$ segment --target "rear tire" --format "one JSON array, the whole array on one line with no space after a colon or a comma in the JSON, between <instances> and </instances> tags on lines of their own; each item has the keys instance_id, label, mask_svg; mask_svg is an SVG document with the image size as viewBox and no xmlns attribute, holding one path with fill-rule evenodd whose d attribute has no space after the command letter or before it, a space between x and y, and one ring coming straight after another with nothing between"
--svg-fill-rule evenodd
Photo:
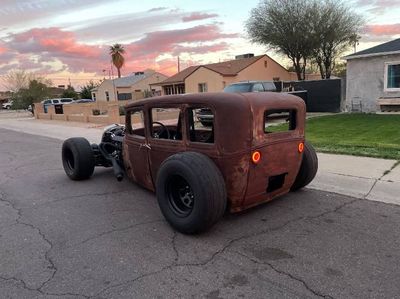
<instances>
[{"instance_id":1,"label":"rear tire","mask_svg":"<svg viewBox=\"0 0 400 299\"><path fill-rule=\"evenodd\" d=\"M317 172L318 168L318 159L315 150L311 144L305 141L304 146L304 151L301 166L294 183L291 188L291 191L295 191L300 189L304 187L310 183L314 178Z\"/></svg>"},{"instance_id":2,"label":"rear tire","mask_svg":"<svg viewBox=\"0 0 400 299\"><path fill-rule=\"evenodd\" d=\"M156 183L156 193L158 202L162 213L171 226L181 233L188 234L193 234L203 232L210 228L221 218L225 211L227 202L225 183L221 173L212 160L203 154L192 152L185 152L176 154L170 157L163 162L158 172Z\"/></svg>"},{"instance_id":3,"label":"rear tire","mask_svg":"<svg viewBox=\"0 0 400 299\"><path fill-rule=\"evenodd\" d=\"M95 159L93 153L92 148L89 142L85 138L77 137L75 138L70 138L64 141L62 148L62 159L63 165L65 172L70 179L75 180L83 180L87 179L91 177L94 171L95 163Z\"/></svg>"}]
</instances>

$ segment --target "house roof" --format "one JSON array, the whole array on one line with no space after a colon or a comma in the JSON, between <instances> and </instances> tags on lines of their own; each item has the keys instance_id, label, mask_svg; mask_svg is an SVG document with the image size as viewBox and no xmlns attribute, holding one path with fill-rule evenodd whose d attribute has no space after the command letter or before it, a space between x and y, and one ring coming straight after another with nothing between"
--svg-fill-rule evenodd
<instances>
[{"instance_id":1,"label":"house roof","mask_svg":"<svg viewBox=\"0 0 400 299\"><path fill-rule=\"evenodd\" d=\"M232 60L223 62L204 65L202 66L204 67L214 71L222 75L227 76L234 76L238 74L238 73L252 64L258 60L266 56L267 55L258 55L260 56L256 56L249 58L245 58Z\"/></svg>"},{"instance_id":2,"label":"house roof","mask_svg":"<svg viewBox=\"0 0 400 299\"><path fill-rule=\"evenodd\" d=\"M241 71L257 61L262 58L268 55L260 55L249 58L238 59L222 62L209 64L194 66L189 67L167 79L159 83L163 85L175 83L183 83L186 78L199 68L203 67L218 73L224 76L235 76Z\"/></svg>"},{"instance_id":3,"label":"house roof","mask_svg":"<svg viewBox=\"0 0 400 299\"><path fill-rule=\"evenodd\" d=\"M374 56L378 56L383 55L400 53L400 38L379 45L365 50L361 51L355 53L344 57L344 59L351 59L367 57Z\"/></svg>"},{"instance_id":4,"label":"house roof","mask_svg":"<svg viewBox=\"0 0 400 299\"><path fill-rule=\"evenodd\" d=\"M200 67L201 66L191 66L174 75L159 83L160 84L174 83L178 83L183 82L186 78L187 77Z\"/></svg>"},{"instance_id":5,"label":"house roof","mask_svg":"<svg viewBox=\"0 0 400 299\"><path fill-rule=\"evenodd\" d=\"M143 74L139 74L137 75L132 75L115 79L114 78L114 83L115 87L129 87L142 80L149 76L150 75Z\"/></svg>"}]
</instances>

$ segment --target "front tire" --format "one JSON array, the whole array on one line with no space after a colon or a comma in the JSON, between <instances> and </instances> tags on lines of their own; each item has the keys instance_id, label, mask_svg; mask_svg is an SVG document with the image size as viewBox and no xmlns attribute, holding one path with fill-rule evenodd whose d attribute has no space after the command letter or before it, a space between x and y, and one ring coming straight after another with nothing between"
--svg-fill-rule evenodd
<instances>
[{"instance_id":1,"label":"front tire","mask_svg":"<svg viewBox=\"0 0 400 299\"><path fill-rule=\"evenodd\" d=\"M318 158L315 150L309 142L305 141L304 146L304 151L301 165L298 173L294 183L291 188L291 191L295 191L301 189L307 185L313 180L316 175L318 168Z\"/></svg>"},{"instance_id":2,"label":"front tire","mask_svg":"<svg viewBox=\"0 0 400 299\"><path fill-rule=\"evenodd\" d=\"M89 142L85 138L78 137L65 140L62 146L62 157L63 167L68 177L72 180L83 180L87 179L91 177L94 171L95 163L95 159L93 153L92 148Z\"/></svg>"},{"instance_id":3,"label":"front tire","mask_svg":"<svg viewBox=\"0 0 400 299\"><path fill-rule=\"evenodd\" d=\"M193 234L203 232L210 228L221 218L225 211L227 202L226 190L224 180L219 170L212 160L203 154L192 152L185 152L176 154L170 157L163 162L158 172L156 183L156 192L157 198L161 211L168 222L173 227L178 231L185 234Z\"/></svg>"}]
</instances>

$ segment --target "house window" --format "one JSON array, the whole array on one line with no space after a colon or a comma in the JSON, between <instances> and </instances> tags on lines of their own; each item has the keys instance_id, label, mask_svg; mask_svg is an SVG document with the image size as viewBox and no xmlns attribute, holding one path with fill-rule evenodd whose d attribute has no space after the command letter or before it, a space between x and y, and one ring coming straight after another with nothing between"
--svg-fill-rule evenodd
<instances>
[{"instance_id":1,"label":"house window","mask_svg":"<svg viewBox=\"0 0 400 299\"><path fill-rule=\"evenodd\" d=\"M92 97L95 102L96 100L96 93L92 93Z\"/></svg>"},{"instance_id":2,"label":"house window","mask_svg":"<svg viewBox=\"0 0 400 299\"><path fill-rule=\"evenodd\" d=\"M130 93L118 93L118 100L120 101L127 100L131 100L132 98L132 94Z\"/></svg>"},{"instance_id":3,"label":"house window","mask_svg":"<svg viewBox=\"0 0 400 299\"><path fill-rule=\"evenodd\" d=\"M107 91L105 92L106 100L107 101L109 101L109 92Z\"/></svg>"},{"instance_id":4,"label":"house window","mask_svg":"<svg viewBox=\"0 0 400 299\"><path fill-rule=\"evenodd\" d=\"M385 91L399 91L400 89L400 62L392 62L390 63L386 63L385 68Z\"/></svg>"},{"instance_id":5,"label":"house window","mask_svg":"<svg viewBox=\"0 0 400 299\"><path fill-rule=\"evenodd\" d=\"M207 83L199 83L198 86L198 91L201 93L206 92L208 91L207 87Z\"/></svg>"}]
</instances>

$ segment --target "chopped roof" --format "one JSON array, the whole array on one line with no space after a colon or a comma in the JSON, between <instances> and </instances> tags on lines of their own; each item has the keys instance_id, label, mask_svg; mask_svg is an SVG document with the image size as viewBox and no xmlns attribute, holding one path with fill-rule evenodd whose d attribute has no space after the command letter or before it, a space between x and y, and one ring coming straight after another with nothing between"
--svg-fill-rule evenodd
<instances>
[{"instance_id":1,"label":"chopped roof","mask_svg":"<svg viewBox=\"0 0 400 299\"><path fill-rule=\"evenodd\" d=\"M186 78L199 68L203 67L218 73L224 76L235 76L241 71L249 66L258 60L266 56L267 55L260 55L249 58L245 58L232 60L223 62L215 63L189 67L163 81L158 84L162 85L176 83L183 83Z\"/></svg>"},{"instance_id":2,"label":"chopped roof","mask_svg":"<svg viewBox=\"0 0 400 299\"><path fill-rule=\"evenodd\" d=\"M382 54L390 54L391 52L398 53L400 52L400 38L379 45L362 51L357 52L347 56L343 58L346 59L350 59L366 57L370 56L374 56Z\"/></svg>"}]
</instances>

